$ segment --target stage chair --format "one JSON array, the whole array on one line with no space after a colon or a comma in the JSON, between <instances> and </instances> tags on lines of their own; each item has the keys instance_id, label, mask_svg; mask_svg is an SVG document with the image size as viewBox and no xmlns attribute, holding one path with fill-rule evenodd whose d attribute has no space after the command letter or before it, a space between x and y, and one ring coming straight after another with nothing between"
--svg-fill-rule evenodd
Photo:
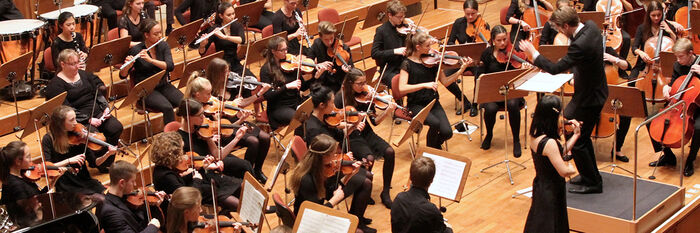
<instances>
[{"instance_id":1,"label":"stage chair","mask_svg":"<svg viewBox=\"0 0 700 233\"><path fill-rule=\"evenodd\" d=\"M174 121L169 123L164 126L163 132L177 132L181 126L181 123L177 121Z\"/></svg>"},{"instance_id":2,"label":"stage chair","mask_svg":"<svg viewBox=\"0 0 700 233\"><path fill-rule=\"evenodd\" d=\"M319 23L321 21L328 21L332 23L336 23L341 22L341 20L339 14L336 9L330 8L324 8L319 11L317 15ZM350 40L344 43L349 47L351 47L360 43L361 42L361 38L357 36L352 36ZM337 28L338 31L340 31L340 28Z\"/></svg>"},{"instance_id":3,"label":"stage chair","mask_svg":"<svg viewBox=\"0 0 700 233\"><path fill-rule=\"evenodd\" d=\"M508 23L508 18L507 14L509 6L504 6L500 11L500 21L501 25L510 25L509 21Z\"/></svg>"},{"instance_id":4,"label":"stage chair","mask_svg":"<svg viewBox=\"0 0 700 233\"><path fill-rule=\"evenodd\" d=\"M53 72L51 73L56 72L56 68L53 60L52 53L52 49L53 48L49 47L45 49L43 55L43 69L44 71Z\"/></svg>"},{"instance_id":5,"label":"stage chair","mask_svg":"<svg viewBox=\"0 0 700 233\"><path fill-rule=\"evenodd\" d=\"M303 139L299 136L295 135L292 139L293 140L291 148L293 155L294 153L294 157L296 160L296 162L300 162L303 158L305 154L307 151L307 146Z\"/></svg>"},{"instance_id":6,"label":"stage chair","mask_svg":"<svg viewBox=\"0 0 700 233\"><path fill-rule=\"evenodd\" d=\"M274 34L273 27L272 25L267 25L269 26L264 27L261 32L262 36L262 38L265 38L270 36Z\"/></svg>"},{"instance_id":7,"label":"stage chair","mask_svg":"<svg viewBox=\"0 0 700 233\"><path fill-rule=\"evenodd\" d=\"M119 28L115 28L113 29L112 29L107 32L106 41L111 41L119 38Z\"/></svg>"},{"instance_id":8,"label":"stage chair","mask_svg":"<svg viewBox=\"0 0 700 233\"><path fill-rule=\"evenodd\" d=\"M291 209L282 199L278 193L272 193L272 198L275 204L276 208L276 213L279 219L282 223L282 225L287 226L291 228L293 228L296 217L294 213Z\"/></svg>"}]
</instances>

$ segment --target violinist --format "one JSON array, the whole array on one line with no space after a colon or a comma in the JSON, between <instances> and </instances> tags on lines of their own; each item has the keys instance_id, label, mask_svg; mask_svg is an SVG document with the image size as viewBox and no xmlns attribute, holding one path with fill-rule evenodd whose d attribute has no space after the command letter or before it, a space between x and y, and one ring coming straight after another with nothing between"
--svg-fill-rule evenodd
<instances>
[{"instance_id":1,"label":"violinist","mask_svg":"<svg viewBox=\"0 0 700 233\"><path fill-rule=\"evenodd\" d=\"M694 63L698 56L693 51L693 45L691 41L686 38L681 38L674 44L673 49L676 60L673 65L673 70L671 82L663 88L663 91L665 99L670 99L670 95L671 85L678 80L683 81L679 77L689 74L692 71L693 78L698 78L698 74L700 74L700 65ZM685 165L683 174L687 177L694 175L694 162L697 156L698 151L700 148L700 134L694 133L691 141L690 150ZM650 163L650 166L676 166L676 157L671 150L666 149L658 161ZM696 133L700 127L699 121L695 121L694 128ZM655 150L659 147L659 143L652 140ZM696 119L700 114L696 110L694 117Z\"/></svg>"},{"instance_id":2,"label":"violinist","mask_svg":"<svg viewBox=\"0 0 700 233\"><path fill-rule=\"evenodd\" d=\"M602 193L602 179L596 166L595 153L590 137L595 125L599 120L601 111L607 99L608 91L604 69L602 33L595 23L590 20L584 23L580 22L576 11L571 6L555 10L550 19L559 32L572 39L566 55L557 62L553 63L539 53L529 41L520 42L520 49L534 59L534 65L551 74L558 74L572 69L575 91L571 100L564 111L563 116L568 119L575 119L582 122L581 135L572 149L572 155L581 179L572 179L571 183L578 186L567 190L574 193Z\"/></svg>"},{"instance_id":3,"label":"violinist","mask_svg":"<svg viewBox=\"0 0 700 233\"><path fill-rule=\"evenodd\" d=\"M423 64L421 59L421 55L429 53L431 45L438 42L425 32L419 31L406 39L406 50L407 58L402 62L399 80L399 91L407 96L408 103L407 107L411 112L418 113L433 100L439 100L438 87L437 79L444 85L448 86L456 80L473 61L467 58L461 59L461 66L457 72L450 76L446 76L444 71L438 70L438 66L429 67ZM436 101L424 122L429 128L426 141L427 146L440 149L442 144L452 137L452 128L446 115L444 110L439 101Z\"/></svg>"},{"instance_id":4,"label":"violinist","mask_svg":"<svg viewBox=\"0 0 700 233\"><path fill-rule=\"evenodd\" d=\"M511 0L508 10L506 15L508 23L511 23L510 39L515 45L518 49L519 41L528 38L530 30L536 28L538 25L530 25L526 22L523 19L524 12L529 8L533 8L534 4L533 0ZM550 11L554 10L553 6L547 1L540 0L536 0L538 6ZM519 30L515 29L519 28Z\"/></svg>"},{"instance_id":5,"label":"violinist","mask_svg":"<svg viewBox=\"0 0 700 233\"><path fill-rule=\"evenodd\" d=\"M119 31L119 37L122 38L129 36L131 36L130 48L140 43L144 38L144 33L140 30L142 26L142 21L147 18L144 12L145 0L127 0L123 5L122 14L119 18L117 24ZM150 14L149 14L149 16L154 16ZM153 17L149 17L149 18L153 19Z\"/></svg>"},{"instance_id":6,"label":"violinist","mask_svg":"<svg viewBox=\"0 0 700 233\"><path fill-rule=\"evenodd\" d=\"M187 186L197 188L203 193L205 198L201 203L212 203L211 186L210 179L215 179L218 192L216 198L222 209L221 213L227 214L229 212L237 210L239 204L239 200L235 195L239 194L242 180L226 175L215 173L214 170L222 170L226 173L224 162L215 160L213 156L206 156L201 169L197 169L190 167L189 163L190 159L188 155L183 153L183 147L184 143L180 134L176 132L167 132L154 136L150 153L151 159L155 165L153 169L153 180L155 190L161 190L172 195L175 190L181 187ZM181 168L185 163L185 169Z\"/></svg>"},{"instance_id":7,"label":"violinist","mask_svg":"<svg viewBox=\"0 0 700 233\"><path fill-rule=\"evenodd\" d=\"M317 67L319 67L316 72L321 74L318 78L318 82L336 92L340 90L345 75L353 66L352 56L350 54L350 48L342 42L342 40L337 38L337 30L331 22L323 21L318 24L318 30L320 37L314 41L310 49L309 58L316 60ZM347 55L343 60L346 64L344 64L336 57L336 53ZM335 51L339 49L343 51Z\"/></svg>"},{"instance_id":8,"label":"violinist","mask_svg":"<svg viewBox=\"0 0 700 233\"><path fill-rule=\"evenodd\" d=\"M377 135L371 127L364 127L361 131L350 138L350 150L356 158L366 161L373 165L375 160L380 157L384 158L382 175L383 179L383 188L380 194L381 202L387 208L391 208L392 201L390 195L391 182L395 164L395 151L384 139ZM369 110L376 114L367 114L370 116L364 120L365 124L370 122L375 126L379 124L393 113L397 106L395 102L390 102L388 107L383 111L379 113L376 112L376 105L369 103L364 103L357 101L357 97L370 98L374 92L373 88L366 85L367 79L363 71L353 67L346 75L343 85L343 93L336 94L335 99L335 104L337 108L343 108L343 102L347 106L352 106L361 111ZM371 171L372 166L367 169ZM344 101L341 96L345 96ZM375 96L375 99L380 97Z\"/></svg>"},{"instance_id":9,"label":"violinist","mask_svg":"<svg viewBox=\"0 0 700 233\"><path fill-rule=\"evenodd\" d=\"M376 28L371 51L371 56L376 62L378 66L378 70L385 70L384 74L381 78L382 83L391 89L391 80L395 75L399 73L402 62L405 57L405 53L406 49L404 43L406 39L406 35L398 32L397 28L406 24L405 22L410 20L405 18L407 9L399 0L392 0L387 5L386 13L388 20L378 27Z\"/></svg>"},{"instance_id":10,"label":"violinist","mask_svg":"<svg viewBox=\"0 0 700 233\"><path fill-rule=\"evenodd\" d=\"M267 114L269 119L270 127L274 130L281 126L288 125L295 113L297 106L303 102L299 93L309 87L303 86L301 79L297 79L297 72L284 72L281 68L280 63L284 60L289 49L287 42L284 38L278 37L270 39L267 45L267 48L264 53L265 63L260 69L260 78L262 82L270 84L273 87L262 95L268 104L267 109Z\"/></svg>"},{"instance_id":11,"label":"violinist","mask_svg":"<svg viewBox=\"0 0 700 233\"><path fill-rule=\"evenodd\" d=\"M473 43L479 41L484 41L480 37L478 33L482 33L485 40L487 36L490 36L490 25L486 23L482 15L479 14L478 8L478 4L476 0L466 0L463 5L464 17L461 17L455 20L452 27L448 41L448 45L457 44ZM460 100L464 100L463 109L459 109L456 113L456 115L461 115L463 110L470 109L470 116L474 117L478 114L475 103L472 105L459 87L460 86L456 82L445 87ZM456 72L459 69L449 69L444 72L449 76ZM479 30L473 35L467 34L468 28L474 28L474 30ZM477 23L484 24L482 25L477 25ZM476 85L476 78L474 82Z\"/></svg>"},{"instance_id":12,"label":"violinist","mask_svg":"<svg viewBox=\"0 0 700 233\"><path fill-rule=\"evenodd\" d=\"M203 46L199 46L199 52L202 56L207 50L211 44L214 44L217 51L224 51L223 59L227 61L229 64L230 71L239 74L241 74L244 68L237 54L238 44L245 44L244 26L238 22L232 22L228 28L225 28L215 34L202 42ZM235 14L233 6L230 2L223 1L218 7L214 27L220 27L229 23L235 19ZM246 68L245 73L246 76L255 76L250 70Z\"/></svg>"},{"instance_id":13,"label":"violinist","mask_svg":"<svg viewBox=\"0 0 700 233\"><path fill-rule=\"evenodd\" d=\"M0 205L4 205L32 197L38 194L50 192L47 186L40 190L36 182L26 179L22 173L32 166L31 155L27 144L21 141L12 141L0 150L0 180L2 183L2 197L0 200ZM50 177L49 181L52 188L52 193L58 177ZM64 168L60 168L58 173L62 175L67 170Z\"/></svg>"},{"instance_id":14,"label":"violinist","mask_svg":"<svg viewBox=\"0 0 700 233\"><path fill-rule=\"evenodd\" d=\"M653 63L652 59L654 59L653 54L647 54L644 50L644 46L648 39L657 35L662 31L662 35L671 38L674 42L677 38L677 33L679 28L677 28L675 23L671 23L669 20L661 21L664 13L664 9L663 4L657 1L651 1L645 6L646 12L644 22L637 27L635 38L631 48L634 54L637 55L637 60L630 74L630 78L636 79L641 71L645 69L648 63Z\"/></svg>"},{"instance_id":15,"label":"violinist","mask_svg":"<svg viewBox=\"0 0 700 233\"><path fill-rule=\"evenodd\" d=\"M202 211L201 205L202 201L202 194L198 189L190 187L180 187L173 192L168 208L168 213L166 232L171 233L188 233L193 232L189 228L189 223L197 222ZM226 231L233 233L240 233L241 231L239 223L235 223L235 226L232 231Z\"/></svg>"},{"instance_id":16,"label":"violinist","mask_svg":"<svg viewBox=\"0 0 700 233\"><path fill-rule=\"evenodd\" d=\"M318 84L316 84L311 87L310 97L313 103L314 109L312 113L302 126L295 130L295 135L301 136L306 142L310 141L316 136L320 134L325 134L331 136L337 141L344 141L345 137L344 129L347 129L347 133L350 137L354 137L354 134L359 133L358 131L362 131L365 125L365 121L360 121L353 124L345 121L345 117L341 113L345 110L336 109L335 106L334 93L328 88ZM337 125L330 125L326 120L331 117L336 118L340 123ZM360 116L364 114L355 111L354 116Z\"/></svg>"},{"instance_id":17,"label":"violinist","mask_svg":"<svg viewBox=\"0 0 700 233\"><path fill-rule=\"evenodd\" d=\"M162 30L160 24L155 21L150 19L145 19L139 29L143 34L143 42L131 47L126 58L125 63L137 58L138 60L119 71L120 78L124 79L129 75L131 82L135 85L142 81L163 70L167 71L158 84L152 93L145 97L145 101L146 107L163 113L163 123L166 124L175 120L174 111L174 106L178 105L183 97L183 94L169 82L169 72L174 71L174 65L170 49L167 43L158 43L155 47L148 51L145 50L161 40L162 34Z\"/></svg>"},{"instance_id":18,"label":"violinist","mask_svg":"<svg viewBox=\"0 0 700 233\"><path fill-rule=\"evenodd\" d=\"M351 165L353 170L348 174L344 174L338 171L337 164L341 162L337 160L338 142L328 135L323 134L319 134L309 141L307 151L303 158L294 169L290 181L290 186L295 195L294 208L295 214L298 214L301 205L304 201L308 201L326 206L331 208L337 205L348 196L353 195L353 199L349 212L359 218L358 232L369 233L374 233L378 231L368 226L372 220L364 217L372 189L372 183L370 179L366 177L360 162L355 162Z\"/></svg>"},{"instance_id":19,"label":"violinist","mask_svg":"<svg viewBox=\"0 0 700 233\"><path fill-rule=\"evenodd\" d=\"M114 163L109 170L109 176L110 184L104 201L97 206L96 213L101 226L105 233L157 233L162 223L156 218L148 219L145 209L146 205L141 205L140 207L134 208L133 204L126 201L127 195L132 195L137 186L136 181L138 170L136 166L124 160L121 160ZM160 191L154 193L162 203L165 196L165 192ZM144 204L142 200L140 204ZM158 205L161 203L154 203Z\"/></svg>"},{"instance_id":20,"label":"violinist","mask_svg":"<svg viewBox=\"0 0 700 233\"><path fill-rule=\"evenodd\" d=\"M274 13L274 17L272 18L273 32L275 34L285 31L287 32L287 39L289 48L288 53L295 55L299 55L301 43L301 38L308 34L307 33L304 26L301 25L305 22L299 22L296 16L302 17L302 13L298 8L298 4L301 0L284 0L283 5L279 10ZM304 48L301 54L308 54L307 49L309 48Z\"/></svg>"},{"instance_id":21,"label":"violinist","mask_svg":"<svg viewBox=\"0 0 700 233\"><path fill-rule=\"evenodd\" d=\"M52 57L54 64L57 64L57 60L58 54L65 49L73 49L77 51L79 55L80 67L81 69L85 69L85 63L87 56L88 49L85 45L85 42L81 33L75 31L76 21L72 13L67 11L63 11L58 17L57 24L58 22L58 30L59 34L57 36L54 40L51 46Z\"/></svg>"},{"instance_id":22,"label":"violinist","mask_svg":"<svg viewBox=\"0 0 700 233\"><path fill-rule=\"evenodd\" d=\"M487 48L482 52L481 59L482 64L478 69L476 75L477 80L480 75L490 73L516 69L513 65L512 60L507 59L499 60L499 57L505 58L511 53L510 49L513 45L509 41L506 29L500 25L496 25L491 31L491 43L494 45ZM493 136L493 129L495 125L497 112L502 107L507 104L502 101L497 102L485 103L480 105L484 110L484 120L487 133L482 142L481 149L486 150L490 149ZM508 118L512 135L519 135L521 118L520 110L525 102L524 98L516 98L507 101L508 109ZM519 136L513 136L513 155L517 158L521 156L521 148Z\"/></svg>"},{"instance_id":23,"label":"violinist","mask_svg":"<svg viewBox=\"0 0 700 233\"><path fill-rule=\"evenodd\" d=\"M58 56L58 62L61 68L59 73L53 78L49 82L46 88L46 101L64 92L68 92L63 104L69 106L75 109L76 117L76 121L80 123L105 134L106 142L116 146L123 130L123 126L119 120L111 115L111 109L105 97L106 89L105 85L99 77L91 73L79 69L79 53L72 49L64 49ZM111 165L114 160L114 156L111 156L103 162L99 164L95 163L95 158L87 157L90 167L96 167L102 173L108 173L107 168ZM104 150L95 152L98 153L106 151Z\"/></svg>"},{"instance_id":24,"label":"violinist","mask_svg":"<svg viewBox=\"0 0 700 233\"><path fill-rule=\"evenodd\" d=\"M92 178L86 166L86 158L91 158L95 157L95 163L99 166L116 153L117 148L111 147L101 156L97 157L93 151L85 148L85 139L80 137L76 137L77 133L75 131L79 124L76 120L76 112L69 106L62 105L55 108L51 114L48 129L48 133L44 135L41 144L43 153L46 161L53 162L56 166L61 167L77 165L80 170L76 173L67 173L62 175L58 180L55 187L57 192L71 192L85 194L91 194L92 198L102 199L102 194L106 188L97 180Z\"/></svg>"}]
</instances>

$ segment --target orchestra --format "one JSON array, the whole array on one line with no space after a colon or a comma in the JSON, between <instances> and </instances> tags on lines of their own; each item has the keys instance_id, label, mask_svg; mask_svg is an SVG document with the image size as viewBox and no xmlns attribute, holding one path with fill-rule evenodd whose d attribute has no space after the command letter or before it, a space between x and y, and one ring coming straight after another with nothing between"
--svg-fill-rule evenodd
<instances>
[{"instance_id":1,"label":"orchestra","mask_svg":"<svg viewBox=\"0 0 700 233\"><path fill-rule=\"evenodd\" d=\"M356 9L329 15L319 10L357 1L261 0L77 0L73 3L35 1L0 0L0 76L0 113L0 184L0 218L18 211L27 216L0 222L0 230L38 229L48 221L66 229L84 214L93 216L95 232L292 232L303 218L312 218L318 208L351 220L354 232L470 232L450 211L477 202L469 197L495 178L485 171L493 155L504 153L508 179L525 179L531 195L515 220L524 232L569 232L572 215L566 204L570 195L590 197L616 191L600 164L616 167L639 166L659 173L663 184L672 172L695 183L695 161L700 148L700 122L695 121L700 86L700 36L694 28L700 7L698 0L586 0L436 1L440 6L401 0L371 0ZM436 151L469 160L472 171L467 187L482 185L461 194L461 201L436 194L438 189L461 185L445 182L447 162ZM644 117L618 113L620 88L641 95ZM571 78L553 91L542 91L554 83L538 84L537 90L521 88L542 77ZM62 211L64 196L77 199L81 210ZM513 177L508 163L517 161L530 168ZM71 9L87 5L100 7L91 17ZM628 132L643 121L645 139ZM17 98L21 85L28 86L31 97ZM350 43L348 33L361 37L360 43ZM39 24L35 29L23 28L28 21ZM469 136L482 129L480 142ZM477 204L480 208L510 198ZM30 60L16 51L31 52ZM497 225L484 231L501 232ZM51 205L36 203L48 197ZM199 20L197 27L182 27ZM507 81L495 84L496 77Z\"/></svg>"}]
</instances>

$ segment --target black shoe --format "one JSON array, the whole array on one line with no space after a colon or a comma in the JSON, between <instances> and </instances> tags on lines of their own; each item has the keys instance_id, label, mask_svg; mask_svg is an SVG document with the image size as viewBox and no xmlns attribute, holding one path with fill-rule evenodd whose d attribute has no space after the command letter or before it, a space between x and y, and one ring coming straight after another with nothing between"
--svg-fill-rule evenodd
<instances>
[{"instance_id":1,"label":"black shoe","mask_svg":"<svg viewBox=\"0 0 700 233\"><path fill-rule=\"evenodd\" d=\"M368 225L372 223L372 219L370 218L360 217L359 220L361 225Z\"/></svg>"},{"instance_id":2,"label":"black shoe","mask_svg":"<svg viewBox=\"0 0 700 233\"><path fill-rule=\"evenodd\" d=\"M463 110L460 109L456 110L455 114L459 116L460 115L462 115L462 111Z\"/></svg>"},{"instance_id":3,"label":"black shoe","mask_svg":"<svg viewBox=\"0 0 700 233\"><path fill-rule=\"evenodd\" d=\"M694 173L694 166L692 161L685 165L684 172L684 176L689 177L693 175Z\"/></svg>"},{"instance_id":4,"label":"black shoe","mask_svg":"<svg viewBox=\"0 0 700 233\"><path fill-rule=\"evenodd\" d=\"M484 150L486 150L490 149L491 145L492 135L488 135L487 133L487 135L484 139L480 148Z\"/></svg>"},{"instance_id":5,"label":"black shoe","mask_svg":"<svg viewBox=\"0 0 700 233\"><path fill-rule=\"evenodd\" d=\"M382 203L387 209L391 209L392 203L392 201L390 195L389 190L385 190L380 193L380 198Z\"/></svg>"},{"instance_id":6,"label":"black shoe","mask_svg":"<svg viewBox=\"0 0 700 233\"><path fill-rule=\"evenodd\" d=\"M377 231L377 230L366 225L361 224L357 227L364 233L376 233Z\"/></svg>"},{"instance_id":7,"label":"black shoe","mask_svg":"<svg viewBox=\"0 0 700 233\"><path fill-rule=\"evenodd\" d=\"M670 160L665 159L665 155L661 155L663 156L657 161L650 162L649 165L650 167L661 166L675 166L676 164L675 158L674 160Z\"/></svg>"},{"instance_id":8,"label":"black shoe","mask_svg":"<svg viewBox=\"0 0 700 233\"><path fill-rule=\"evenodd\" d=\"M562 159L565 161L569 161L573 159L573 158L572 154L569 154L562 156Z\"/></svg>"},{"instance_id":9,"label":"black shoe","mask_svg":"<svg viewBox=\"0 0 700 233\"><path fill-rule=\"evenodd\" d=\"M617 161L625 162L625 163L629 162L629 158L627 156L623 155L617 155L616 153L615 157Z\"/></svg>"},{"instance_id":10,"label":"black shoe","mask_svg":"<svg viewBox=\"0 0 700 233\"><path fill-rule=\"evenodd\" d=\"M255 175L254 175L257 181L264 185L266 182L268 178L266 177L262 171L258 170L254 171Z\"/></svg>"},{"instance_id":11,"label":"black shoe","mask_svg":"<svg viewBox=\"0 0 700 233\"><path fill-rule=\"evenodd\" d=\"M401 121L399 120L395 120L394 124L399 125L401 124Z\"/></svg>"},{"instance_id":12,"label":"black shoe","mask_svg":"<svg viewBox=\"0 0 700 233\"><path fill-rule=\"evenodd\" d=\"M569 180L569 183L575 185L582 185L583 183L582 178L581 176L577 176Z\"/></svg>"},{"instance_id":13,"label":"black shoe","mask_svg":"<svg viewBox=\"0 0 700 233\"><path fill-rule=\"evenodd\" d=\"M373 200L374 199L370 197L368 201L368 205L374 205L377 203Z\"/></svg>"},{"instance_id":14,"label":"black shoe","mask_svg":"<svg viewBox=\"0 0 700 233\"><path fill-rule=\"evenodd\" d=\"M470 110L469 115L470 117L474 117L478 115L478 109L477 104L473 104Z\"/></svg>"},{"instance_id":15,"label":"black shoe","mask_svg":"<svg viewBox=\"0 0 700 233\"><path fill-rule=\"evenodd\" d=\"M268 207L265 211L266 214L269 214L276 213L277 209L277 207L275 206L268 206Z\"/></svg>"},{"instance_id":16,"label":"black shoe","mask_svg":"<svg viewBox=\"0 0 700 233\"><path fill-rule=\"evenodd\" d=\"M603 193L602 184L598 184L600 185L584 186L582 185L577 187L569 188L568 192L573 193L581 194L598 193Z\"/></svg>"},{"instance_id":17,"label":"black shoe","mask_svg":"<svg viewBox=\"0 0 700 233\"><path fill-rule=\"evenodd\" d=\"M514 146L513 149L513 154L515 158L517 158L521 157L522 153L521 148L521 146L520 142L515 142L513 146Z\"/></svg>"}]
</instances>

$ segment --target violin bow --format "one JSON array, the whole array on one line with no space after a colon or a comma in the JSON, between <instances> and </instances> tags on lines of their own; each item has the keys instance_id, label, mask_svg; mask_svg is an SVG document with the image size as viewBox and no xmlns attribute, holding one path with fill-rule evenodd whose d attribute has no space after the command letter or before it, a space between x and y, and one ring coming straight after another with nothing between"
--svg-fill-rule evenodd
<instances>
[{"instance_id":1,"label":"violin bow","mask_svg":"<svg viewBox=\"0 0 700 233\"><path fill-rule=\"evenodd\" d=\"M145 178L143 174L144 169L143 166L141 159L142 158L137 158L137 159L140 169L138 172L140 176L141 180L141 186L144 197L144 204L149 222L152 218L152 215L150 207L148 202L146 186L145 185Z\"/></svg>"},{"instance_id":2,"label":"violin bow","mask_svg":"<svg viewBox=\"0 0 700 233\"><path fill-rule=\"evenodd\" d=\"M250 42L247 41L247 33L243 33L243 40L247 42L246 47L246 55L244 61L243 69L242 69L240 77L241 77L241 80L239 88L239 92L237 97L241 97L244 83L246 67L248 66L247 62L250 45ZM243 16L243 20L245 29L244 32L248 30L249 17L250 16L247 15ZM227 86L224 86L224 91L226 87Z\"/></svg>"},{"instance_id":3,"label":"violin bow","mask_svg":"<svg viewBox=\"0 0 700 233\"><path fill-rule=\"evenodd\" d=\"M188 135L188 142L190 151L194 153L194 150L192 144L192 134L194 133L191 127L190 118L189 98L185 100L186 116L186 120ZM195 168L194 163L194 158L192 157L188 160L190 160L190 166L193 170ZM188 90L190 88L189 84L188 86ZM190 79L193 80L195 79ZM192 92L187 92L190 93Z\"/></svg>"},{"instance_id":4,"label":"violin bow","mask_svg":"<svg viewBox=\"0 0 700 233\"><path fill-rule=\"evenodd\" d=\"M85 141L83 155L87 157L86 153L88 148L89 136L90 131L89 130L90 125L91 127L90 121L93 117L95 109L97 104L96 102L99 92L99 88L96 88L95 93L95 95L93 99L91 111L90 115L88 117L88 123L85 127L86 132L85 133Z\"/></svg>"},{"instance_id":5,"label":"violin bow","mask_svg":"<svg viewBox=\"0 0 700 233\"><path fill-rule=\"evenodd\" d=\"M438 64L438 68L435 80L436 84L439 80L440 74L442 68L442 64L444 59L444 55L446 50L446 45L448 40L449 32L450 32L449 27L446 31L445 36L443 42L440 60ZM437 89L436 92L437 94Z\"/></svg>"},{"instance_id":6,"label":"violin bow","mask_svg":"<svg viewBox=\"0 0 700 233\"><path fill-rule=\"evenodd\" d=\"M366 112L367 114L370 111L371 107L376 96L378 87L381 82L379 81L375 84L374 91L372 94L372 97L370 99ZM382 70L380 75L379 77L381 78L386 70L386 65Z\"/></svg>"},{"instance_id":7,"label":"violin bow","mask_svg":"<svg viewBox=\"0 0 700 233\"><path fill-rule=\"evenodd\" d=\"M513 43L509 52L508 53L506 58L507 60L505 71L507 71L509 67L510 63L510 56L511 58L513 51L514 53L515 44ZM521 25L522 24L518 24L515 36L515 40L519 39L518 38L518 35L520 31ZM518 19L522 20L522 16ZM507 41L510 42L510 40ZM537 0L532 0L535 1Z\"/></svg>"},{"instance_id":8,"label":"violin bow","mask_svg":"<svg viewBox=\"0 0 700 233\"><path fill-rule=\"evenodd\" d=\"M216 190L216 186L215 188L216 183L214 179L212 177L210 180L211 191L212 195L212 199L214 211L214 217L215 227L216 233L219 233L220 231L218 216L217 209L217 203L216 196L217 198Z\"/></svg>"}]
</instances>

